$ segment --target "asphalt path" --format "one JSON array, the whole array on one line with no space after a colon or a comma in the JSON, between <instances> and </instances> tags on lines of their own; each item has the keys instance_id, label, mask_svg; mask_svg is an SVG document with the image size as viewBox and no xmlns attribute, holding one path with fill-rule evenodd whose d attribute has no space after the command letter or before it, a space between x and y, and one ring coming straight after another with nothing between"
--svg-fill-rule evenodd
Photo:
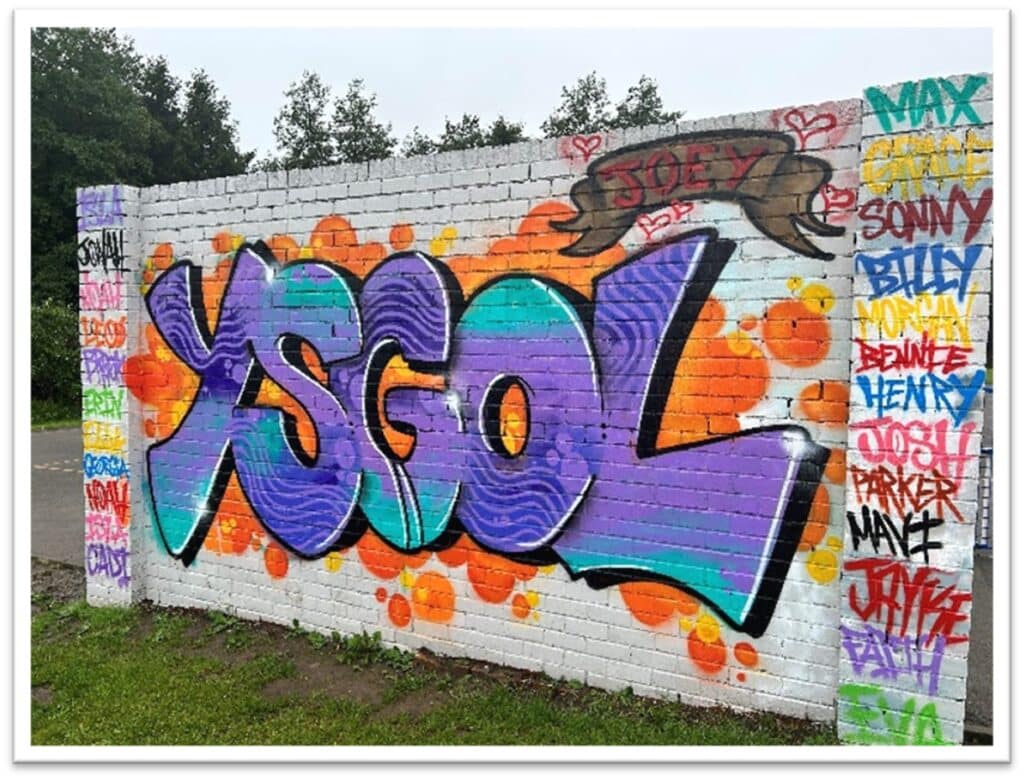
<instances>
[{"instance_id":1,"label":"asphalt path","mask_svg":"<svg viewBox=\"0 0 1024 780\"><path fill-rule=\"evenodd\" d=\"M82 436L79 428L32 433L32 556L84 567L84 502L82 468ZM966 705L966 722L970 730L986 733L992 729L992 560L990 551L976 551L970 652L968 658L968 687Z\"/></svg>"},{"instance_id":2,"label":"asphalt path","mask_svg":"<svg viewBox=\"0 0 1024 780\"><path fill-rule=\"evenodd\" d=\"M82 429L77 428L37 432L31 434L32 464L32 556L84 567L84 501L82 463Z\"/></svg>"}]
</instances>

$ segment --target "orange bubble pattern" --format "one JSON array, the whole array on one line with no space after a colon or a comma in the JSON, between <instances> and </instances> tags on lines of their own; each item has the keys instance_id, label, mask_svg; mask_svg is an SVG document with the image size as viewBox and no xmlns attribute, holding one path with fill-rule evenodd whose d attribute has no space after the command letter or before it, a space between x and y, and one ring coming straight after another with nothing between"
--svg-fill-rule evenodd
<instances>
[{"instance_id":1,"label":"orange bubble pattern","mask_svg":"<svg viewBox=\"0 0 1024 780\"><path fill-rule=\"evenodd\" d=\"M689 656L694 665L702 672L711 675L717 674L725 667L727 659L727 649L721 638L717 638L709 642L700 637L696 629L690 632L687 641L687 647Z\"/></svg>"},{"instance_id":2,"label":"orange bubble pattern","mask_svg":"<svg viewBox=\"0 0 1024 780\"><path fill-rule=\"evenodd\" d=\"M759 405L771 383L770 359L790 368L808 368L822 361L831 349L831 333L823 306L813 306L796 297L770 303L762 318L746 313L728 330L725 309L717 299L709 297L693 327L675 373L656 446L666 448L739 431L740 415ZM393 549L370 529L355 544L358 560L378 579L401 580L411 596L378 588L376 594L394 626L405 627L415 618L444 623L454 617L456 594L447 576L435 571L422 571L409 586L403 572L420 568L432 558L450 569L465 565L473 594L492 605L510 602L511 615L524 620L536 609L516 587L536 576L538 567L515 562L477 547L466 535L444 551L406 554ZM497 276L522 272L559 282L590 298L594 279L626 259L626 250L618 244L592 257L574 258L559 253L578 236L551 230L548 222L573 217L576 211L565 203L550 201L534 207L520 223L515 235L495 241L484 255L455 255L446 260L467 297ZM172 434L187 411L198 386L198 377L174 356L151 325L145 331L147 351L129 358L124 367L128 389L154 413L144 421L146 435L160 440ZM287 235L272 235L266 242L278 262L312 258L336 264L362 280L389 254L379 242L360 243L349 220L332 214L319 221L303 245ZM204 547L220 554L242 554L248 549L263 550L266 569L272 578L285 577L290 557L274 540L264 546L264 533L233 475ZM617 586L627 608L640 623L653 627L698 614L698 600L678 589L657 582L629 582ZM411 451L416 439L389 426L383 413L387 390L399 387L444 387L443 376L414 371L399 357L390 362L383 373L378 401L386 439L399 458ZM799 411L807 420L824 425L843 424L849 389L838 381L808 383L799 398ZM201 280L211 333L215 328L234 253L243 237L222 231L211 242L214 251L227 256ZM306 412L280 387L265 379L256 402L279 407L296 419L301 446L311 455L316 449L316 435ZM727 647L720 637L709 641L693 629L685 640L690 658L699 670L715 675L726 665ZM819 487L799 549L808 550L819 544L827 531L829 507L827 490ZM144 290L174 261L171 245L160 244L145 264L141 282ZM411 248L417 238L411 225L400 223L392 227L387 241L396 252ZM826 468L826 478L839 485L845 480L845 452L835 449ZM326 383L326 374L315 352L304 344L303 356L312 377ZM742 641L732 649L738 662L749 667L757 665L757 649ZM514 424L507 429L510 450L521 444ZM513 397L508 404L510 421L519 410Z\"/></svg>"},{"instance_id":3,"label":"orange bubble pattern","mask_svg":"<svg viewBox=\"0 0 1024 780\"><path fill-rule=\"evenodd\" d=\"M677 613L687 616L697 614L698 605L695 599L677 588L657 582L636 581L623 583L618 586L619 592L628 609L637 620L649 626L663 625Z\"/></svg>"}]
</instances>

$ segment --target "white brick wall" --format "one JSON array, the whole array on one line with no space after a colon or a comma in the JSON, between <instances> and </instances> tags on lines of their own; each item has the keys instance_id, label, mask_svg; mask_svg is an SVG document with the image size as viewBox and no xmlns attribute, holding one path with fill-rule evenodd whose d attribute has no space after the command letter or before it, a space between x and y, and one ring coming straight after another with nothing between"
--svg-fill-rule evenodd
<instances>
[{"instance_id":1,"label":"white brick wall","mask_svg":"<svg viewBox=\"0 0 1024 780\"><path fill-rule=\"evenodd\" d=\"M876 364L865 367L856 348L852 364L847 503L853 525L864 526L863 509L890 515L901 530L905 517L918 524L927 510L938 526L929 530L929 542L938 548L908 556L900 547L847 532L843 584L857 601L842 599L841 622L854 636L840 654L839 735L854 741L902 744L962 741L968 642L944 644L948 635L968 637L978 470L982 427L982 392L969 398L955 392L947 405L934 395L905 395L903 401L881 410L856 385L857 376L871 381L938 376L943 382L984 380L991 283L991 211L967 243L968 218L962 208L951 204L959 187L972 211L991 191L991 153L977 153L968 170L962 150L968 135L991 140L991 78L983 73L866 89L862 147L864 159L860 200L864 207L856 250L873 259L902 247L920 249L926 262L916 271L909 265L910 284L899 289L880 282L900 270L877 268L878 285L872 284L873 263L859 264L854 279L854 297L869 311L872 299L886 304L887 320L869 325L867 342L876 348L921 342L924 329L939 349L962 348L962 366L954 370L917 365L883 370ZM938 274L928 247L940 244L951 248L959 259L973 246L978 252L977 263L964 276L972 291L963 297L944 283L954 278L953 264L944 261ZM878 565L889 567L873 587L856 568L864 558L878 558ZM929 330L927 320L897 314L899 306L921 305L928 314L947 312ZM885 438L862 438L853 426L873 421ZM922 215L914 232L903 230L905 215L912 207ZM909 492L882 486L891 475L911 481ZM958 110L950 94L969 96L971 110ZM964 339L957 328L942 328L955 317L962 317ZM924 542L921 531L909 535L911 548ZM945 452L962 458L960 465L935 455ZM880 220L893 213L894 230ZM890 613L898 615L888 635ZM929 155L929 147L946 150L941 154ZM914 644L911 651L898 643L905 640Z\"/></svg>"},{"instance_id":2,"label":"white brick wall","mask_svg":"<svg viewBox=\"0 0 1024 780\"><path fill-rule=\"evenodd\" d=\"M201 607L328 632L380 631L387 643L539 670L560 677L703 705L719 704L819 719L835 718L837 687L855 678L839 633L849 611L842 562L853 551L845 520L851 501L842 456L855 439L846 427L846 395L856 420L865 413L849 373L857 325L854 299L865 294L864 277L854 273L859 204L869 195L861 184L861 100L847 100L601 134L598 139L552 139L430 156L155 186L126 195L124 211L135 232L126 246L131 272L125 278L129 356L161 381L135 385L122 419L131 472L131 591L112 591L98 574L90 577L90 601L149 598L158 603ZM742 557L702 568L687 585L704 599L674 591L667 603L636 592L634 585L593 588L562 565L509 567L504 557L459 547L410 556L390 550L391 570L365 563L374 534L331 554L307 557L285 552L231 486L200 550L187 567L164 549L152 510L146 452L180 427L199 380L161 340L144 304L143 295L174 259L201 267L207 303L221 294L236 250L244 242L267 241L280 258L328 263L360 279L396 251L420 251L446 264L468 300L484 283L526 274L548 285L569 285L582 298L593 298L593 279L640 253L709 226L736 246L710 292L711 297L685 351L663 420L659 448L697 444L702 437L687 431L696 419L711 435L796 425L833 458L807 480L815 505L800 504L793 548L778 552L790 565L771 574L783 581L763 633L730 626L727 609L707 587L750 564ZM600 161L628 155L633 144L649 144L639 160L682 134L754 131L792 146L786 155L809 155L829 171L828 187L819 181L791 206L843 231L799 231L834 259L822 260L786 247L752 222L737 198L689 199L675 190L634 216L613 250L576 258L562 251L578 236L554 231L547 222L574 214L570 192ZM752 459L727 480L708 458L707 501L729 495L725 510L757 516L755 493L769 480L770 464ZM676 499L688 476L655 457L631 471L640 494L619 503L651 514ZM964 658L950 648L935 709L946 737L956 738ZM980 285L970 326L974 362L985 346L990 251L973 272ZM932 564L969 571L969 537L949 530ZM564 402L567 420L588 404L566 374ZM794 182L769 166L754 177L784 189ZM743 534L746 520L722 520L723 540ZM616 530L615 552L632 549L634 531ZM977 90L978 116L988 117L988 87ZM633 290L641 303L664 288L664 283ZM282 402L267 385L262 400L272 408ZM646 182L645 196L657 200L657 177ZM878 136L877 118L865 120L865 132ZM445 582L442 598L422 582ZM565 370L563 361L547 358L551 373ZM955 504L966 517L976 510L968 501ZM597 480L611 483L624 477L603 472ZM639 619L653 607L664 620ZM969 464L964 481L977 480L977 468ZM552 322L536 343L558 332ZM779 496L779 508L798 493Z\"/></svg>"}]
</instances>

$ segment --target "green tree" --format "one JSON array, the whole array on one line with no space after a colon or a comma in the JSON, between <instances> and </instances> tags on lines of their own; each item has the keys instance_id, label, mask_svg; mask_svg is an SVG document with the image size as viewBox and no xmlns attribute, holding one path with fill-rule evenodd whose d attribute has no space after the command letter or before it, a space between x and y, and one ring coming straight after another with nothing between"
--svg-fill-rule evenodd
<instances>
[{"instance_id":1,"label":"green tree","mask_svg":"<svg viewBox=\"0 0 1024 780\"><path fill-rule=\"evenodd\" d=\"M244 173L255 155L255 151L243 152L239 151L237 125L230 117L230 104L226 97L221 96L212 80L204 70L194 71L185 91L185 102L182 118L182 144L185 155L186 179L213 178Z\"/></svg>"},{"instance_id":2,"label":"green tree","mask_svg":"<svg viewBox=\"0 0 1024 780\"><path fill-rule=\"evenodd\" d=\"M463 114L459 120L453 123L446 116L445 121L445 128L437 144L437 150L442 152L460 150L485 146L487 142L487 138L480 124L480 120L477 115Z\"/></svg>"},{"instance_id":3,"label":"green tree","mask_svg":"<svg viewBox=\"0 0 1024 780\"><path fill-rule=\"evenodd\" d=\"M522 124L508 121L501 115L485 130L478 115L465 113L458 121L452 122L446 117L444 131L436 144L420 135L420 148L441 151L452 151L487 146L498 146L510 144L525 140Z\"/></svg>"},{"instance_id":4,"label":"green tree","mask_svg":"<svg viewBox=\"0 0 1024 780\"><path fill-rule=\"evenodd\" d=\"M287 167L281 158L268 153L267 155L261 158L253 159L249 166L249 172L273 172L285 170Z\"/></svg>"},{"instance_id":5,"label":"green tree","mask_svg":"<svg viewBox=\"0 0 1024 780\"><path fill-rule=\"evenodd\" d=\"M643 74L637 84L630 87L624 100L616 105L616 115L611 125L616 128L635 127L676 122L682 117L684 112L679 111L667 112L663 110L663 106L656 81Z\"/></svg>"},{"instance_id":6,"label":"green tree","mask_svg":"<svg viewBox=\"0 0 1024 780\"><path fill-rule=\"evenodd\" d=\"M413 130L405 139L402 146L401 152L404 157L432 154L437 150L437 144L427 135L421 132L418 126L414 126Z\"/></svg>"},{"instance_id":7,"label":"green tree","mask_svg":"<svg viewBox=\"0 0 1024 780\"><path fill-rule=\"evenodd\" d=\"M144 106L154 121L151 128L149 156L153 167L153 177L155 181L166 182L173 181L185 166L184 151L181 141L182 121L180 101L181 97L181 82L171 74L166 58L162 56L146 60L141 75L140 92Z\"/></svg>"},{"instance_id":8,"label":"green tree","mask_svg":"<svg viewBox=\"0 0 1024 780\"><path fill-rule=\"evenodd\" d=\"M492 123L487 134L487 145L494 146L506 145L520 142L526 140L523 130L523 124L508 121L500 114L497 119Z\"/></svg>"},{"instance_id":9,"label":"green tree","mask_svg":"<svg viewBox=\"0 0 1024 780\"><path fill-rule=\"evenodd\" d=\"M113 29L35 28L31 34L31 210L32 298L37 304L49 299L72 306L77 303L78 270L76 256L76 187L121 181L149 185L155 180L150 147L155 124L140 95L142 64L129 39L119 37Z\"/></svg>"},{"instance_id":10,"label":"green tree","mask_svg":"<svg viewBox=\"0 0 1024 780\"><path fill-rule=\"evenodd\" d=\"M558 108L540 125L546 137L553 137L600 132L609 129L612 125L612 117L605 79L597 76L596 72L592 72L586 76L581 78L571 87L563 87L561 91L562 101Z\"/></svg>"},{"instance_id":11,"label":"green tree","mask_svg":"<svg viewBox=\"0 0 1024 780\"><path fill-rule=\"evenodd\" d=\"M280 155L278 160L266 160L262 165L279 165L284 168L314 167L332 164L335 160L334 144L328 114L331 98L331 88L314 72L304 71L298 81L292 83L284 93L286 101L274 119L274 133Z\"/></svg>"},{"instance_id":12,"label":"green tree","mask_svg":"<svg viewBox=\"0 0 1024 780\"><path fill-rule=\"evenodd\" d=\"M333 118L333 134L337 159L341 162L358 162L386 158L392 155L398 141L393 137L391 124L384 125L376 121L373 114L377 101L375 94L363 94L364 84L363 79L354 79L349 83L346 95L336 100Z\"/></svg>"},{"instance_id":13,"label":"green tree","mask_svg":"<svg viewBox=\"0 0 1024 780\"><path fill-rule=\"evenodd\" d=\"M160 58L146 60L136 52L133 41L111 29L67 28L35 28L31 34L31 123L32 299L37 305L49 299L72 306L77 303L78 270L76 256L76 188L100 184L121 183L142 186L200 177L243 172L250 156L238 151L236 127L230 121L230 108L205 74L191 80L181 103L181 84L171 75L168 63Z\"/></svg>"}]
</instances>

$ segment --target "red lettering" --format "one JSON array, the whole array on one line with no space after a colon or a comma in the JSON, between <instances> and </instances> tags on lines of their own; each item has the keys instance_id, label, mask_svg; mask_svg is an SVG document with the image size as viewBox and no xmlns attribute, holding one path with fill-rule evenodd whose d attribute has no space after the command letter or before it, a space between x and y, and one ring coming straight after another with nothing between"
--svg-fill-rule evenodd
<instances>
[{"instance_id":1,"label":"red lettering","mask_svg":"<svg viewBox=\"0 0 1024 780\"><path fill-rule=\"evenodd\" d=\"M738 151L734 145L724 145L723 149L731 162L733 166L733 174L726 183L726 189L733 189L740 183L757 161L767 153L767 147L760 146L754 148L750 154L746 156L742 156Z\"/></svg>"},{"instance_id":2,"label":"red lettering","mask_svg":"<svg viewBox=\"0 0 1024 780\"><path fill-rule=\"evenodd\" d=\"M635 159L622 161L608 166L599 172L602 179L608 181L617 178L625 185L624 189L620 187L613 200L613 204L621 208L636 208L644 203L644 191L643 184L634 172L641 168L641 161Z\"/></svg>"},{"instance_id":3,"label":"red lettering","mask_svg":"<svg viewBox=\"0 0 1024 780\"><path fill-rule=\"evenodd\" d=\"M870 465L909 466L918 471L934 470L943 476L950 478L958 490L968 458L967 449L972 434L976 427L975 423L965 423L953 434L954 442L950 441L949 420L941 420L934 423L927 423L915 420L905 423L886 417L850 423L850 429L857 431L856 446L861 457Z\"/></svg>"},{"instance_id":4,"label":"red lettering","mask_svg":"<svg viewBox=\"0 0 1024 780\"><path fill-rule=\"evenodd\" d=\"M675 156L667 150L662 149L654 153L647 161L645 166L646 182L649 188L658 192L664 197L675 189L679 182L680 175L679 162ZM658 171L668 169L664 174L659 175Z\"/></svg>"},{"instance_id":5,"label":"red lettering","mask_svg":"<svg viewBox=\"0 0 1024 780\"><path fill-rule=\"evenodd\" d=\"M695 144L687 147L685 164L686 170L683 179L684 186L693 189L708 189L711 185L711 181L707 179L699 179L695 177L706 172L705 163L699 159L701 154L713 154L716 150L714 146L707 144Z\"/></svg>"},{"instance_id":6,"label":"red lettering","mask_svg":"<svg viewBox=\"0 0 1024 780\"><path fill-rule=\"evenodd\" d=\"M929 646L937 636L943 636L949 644L968 641L967 635L954 633L959 623L968 619L962 607L971 600L971 593L956 590L956 575L925 566L915 566L911 575L910 563L884 558L851 559L844 563L844 571L852 574L863 573L862 577L853 577L848 592L849 607L862 619L884 627L886 633L902 637L911 634L922 640L925 647Z\"/></svg>"}]
</instances>

